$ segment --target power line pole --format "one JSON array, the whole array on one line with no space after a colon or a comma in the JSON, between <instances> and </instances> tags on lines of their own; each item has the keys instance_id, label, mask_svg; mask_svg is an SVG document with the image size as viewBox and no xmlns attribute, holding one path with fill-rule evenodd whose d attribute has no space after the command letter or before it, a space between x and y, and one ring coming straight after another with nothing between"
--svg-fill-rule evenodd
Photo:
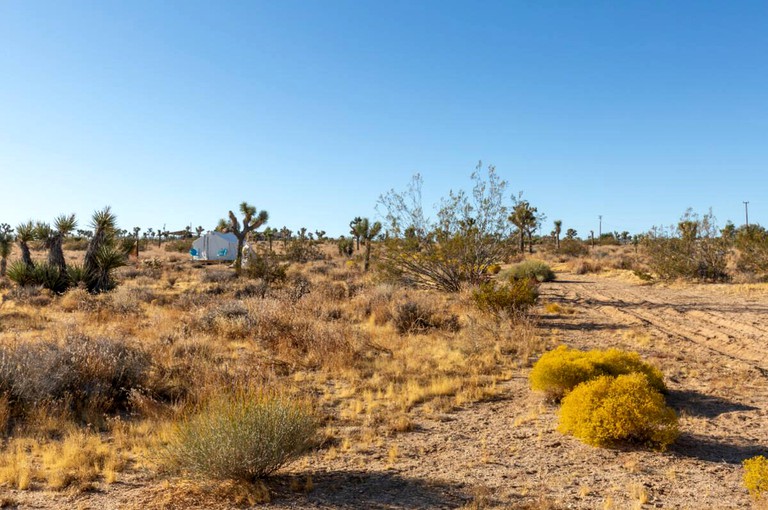
<instances>
[{"instance_id":1,"label":"power line pole","mask_svg":"<svg viewBox=\"0 0 768 510\"><path fill-rule=\"evenodd\" d=\"M744 201L745 209L745 215L746 225L747 229L749 227L748 212L748 207L749 201Z\"/></svg>"},{"instance_id":2,"label":"power line pole","mask_svg":"<svg viewBox=\"0 0 768 510\"><path fill-rule=\"evenodd\" d=\"M599 220L599 226L598 239L601 239L602 233L602 215L600 215L598 216Z\"/></svg>"}]
</instances>

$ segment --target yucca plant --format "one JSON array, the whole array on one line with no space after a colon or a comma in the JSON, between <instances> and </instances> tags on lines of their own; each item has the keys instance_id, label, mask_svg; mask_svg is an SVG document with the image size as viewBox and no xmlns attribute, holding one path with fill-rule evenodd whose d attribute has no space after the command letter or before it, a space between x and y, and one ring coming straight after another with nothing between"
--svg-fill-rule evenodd
<instances>
[{"instance_id":1,"label":"yucca plant","mask_svg":"<svg viewBox=\"0 0 768 510\"><path fill-rule=\"evenodd\" d=\"M95 270L86 272L87 284L90 292L98 293L111 290L115 287L114 272L116 269L125 265L127 256L127 251L110 243L101 246L96 255Z\"/></svg>"},{"instance_id":2,"label":"yucca plant","mask_svg":"<svg viewBox=\"0 0 768 510\"><path fill-rule=\"evenodd\" d=\"M13 239L13 230L8 224L4 223L0 225L0 278L6 275L7 259L11 252Z\"/></svg>"},{"instance_id":3,"label":"yucca plant","mask_svg":"<svg viewBox=\"0 0 768 510\"><path fill-rule=\"evenodd\" d=\"M31 242L35 239L35 225L32 221L28 221L17 226L16 231L16 239L19 245L21 252L21 259L23 263L30 267L33 266L29 244Z\"/></svg>"},{"instance_id":4,"label":"yucca plant","mask_svg":"<svg viewBox=\"0 0 768 510\"><path fill-rule=\"evenodd\" d=\"M28 286L37 284L34 265L28 265L22 260L16 260L9 265L7 269L7 275L10 280L20 286Z\"/></svg>"},{"instance_id":5,"label":"yucca plant","mask_svg":"<svg viewBox=\"0 0 768 510\"><path fill-rule=\"evenodd\" d=\"M34 267L32 272L34 276L35 284L40 285L47 289L59 294L66 292L69 286L69 282L67 273L61 271L59 267L46 262L38 262Z\"/></svg>"}]
</instances>

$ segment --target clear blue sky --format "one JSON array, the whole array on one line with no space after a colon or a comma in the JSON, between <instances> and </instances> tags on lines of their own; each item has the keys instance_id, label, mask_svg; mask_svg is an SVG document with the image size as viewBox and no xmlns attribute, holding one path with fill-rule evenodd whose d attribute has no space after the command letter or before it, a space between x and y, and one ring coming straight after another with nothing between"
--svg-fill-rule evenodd
<instances>
[{"instance_id":1,"label":"clear blue sky","mask_svg":"<svg viewBox=\"0 0 768 510\"><path fill-rule=\"evenodd\" d=\"M390 188L403 189L415 171L424 175L427 206L451 189L465 186L477 160L496 165L499 173L547 216L546 232L555 218L584 235L597 227L597 216L603 214L603 230L643 231L654 225L674 223L688 206L702 212L711 206L719 220L743 223L743 200L750 200L750 221L768 223L768 1L630 1L274 1L257 2L0 0L0 221L15 224L28 218L50 220L59 213L76 212L84 225L92 211L110 203L123 226L212 226L243 199L271 213L270 225L345 233L352 216L374 216L377 197Z\"/></svg>"}]
</instances>

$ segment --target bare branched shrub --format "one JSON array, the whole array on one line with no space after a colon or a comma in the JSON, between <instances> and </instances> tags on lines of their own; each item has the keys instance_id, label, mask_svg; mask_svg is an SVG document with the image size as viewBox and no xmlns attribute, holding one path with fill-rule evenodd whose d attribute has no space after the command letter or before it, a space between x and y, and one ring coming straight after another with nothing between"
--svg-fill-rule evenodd
<instances>
[{"instance_id":1,"label":"bare branched shrub","mask_svg":"<svg viewBox=\"0 0 768 510\"><path fill-rule=\"evenodd\" d=\"M450 331L458 331L460 327L458 318L455 314L443 313L439 313L434 306L423 299L410 299L395 306L395 309L392 315L392 320L398 333L403 334L416 334L425 333L432 329L436 329Z\"/></svg>"},{"instance_id":2,"label":"bare branched shrub","mask_svg":"<svg viewBox=\"0 0 768 510\"><path fill-rule=\"evenodd\" d=\"M69 336L61 344L52 342L22 343L12 346L0 346L0 393L7 393L20 414L43 403L51 403L66 407L69 411L93 410L100 412L113 412L125 407L131 390L146 388L149 377L150 359L147 354L120 341L106 338L93 339L83 336Z\"/></svg>"}]
</instances>

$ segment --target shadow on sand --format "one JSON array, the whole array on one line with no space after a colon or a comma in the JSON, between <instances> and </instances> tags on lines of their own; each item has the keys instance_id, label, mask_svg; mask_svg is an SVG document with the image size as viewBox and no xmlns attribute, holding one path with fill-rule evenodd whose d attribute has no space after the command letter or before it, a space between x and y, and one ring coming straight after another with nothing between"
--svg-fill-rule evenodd
<instances>
[{"instance_id":1,"label":"shadow on sand","mask_svg":"<svg viewBox=\"0 0 768 510\"><path fill-rule=\"evenodd\" d=\"M312 473L313 490L306 494L297 494L289 490L291 479L286 477L277 477L273 480L277 495L277 501L313 508L362 509L384 509L459 508L470 499L459 487L412 478L406 478L394 471L335 471L323 473ZM298 474L293 479L306 479L306 475Z\"/></svg>"}]
</instances>

